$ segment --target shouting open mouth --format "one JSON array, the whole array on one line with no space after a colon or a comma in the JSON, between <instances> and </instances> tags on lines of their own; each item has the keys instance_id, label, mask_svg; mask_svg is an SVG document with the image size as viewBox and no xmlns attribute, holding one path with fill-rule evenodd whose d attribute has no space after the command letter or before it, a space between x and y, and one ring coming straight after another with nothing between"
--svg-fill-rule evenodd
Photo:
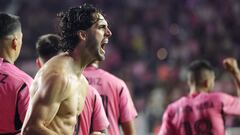
<instances>
[{"instance_id":1,"label":"shouting open mouth","mask_svg":"<svg viewBox=\"0 0 240 135\"><path fill-rule=\"evenodd\" d=\"M101 50L104 54L105 52L105 47L107 43L108 45L108 39L103 39L103 41L101 43Z\"/></svg>"}]
</instances>

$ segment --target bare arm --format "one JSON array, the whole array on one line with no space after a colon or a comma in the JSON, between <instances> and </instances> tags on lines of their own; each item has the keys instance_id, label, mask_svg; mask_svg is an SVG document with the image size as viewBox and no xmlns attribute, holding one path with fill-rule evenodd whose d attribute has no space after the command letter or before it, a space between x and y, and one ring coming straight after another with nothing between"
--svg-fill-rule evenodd
<instances>
[{"instance_id":1,"label":"bare arm","mask_svg":"<svg viewBox=\"0 0 240 135\"><path fill-rule=\"evenodd\" d=\"M53 73L49 75L42 76L43 79L39 80L41 82L39 88L33 97L32 101L32 105L31 108L29 108L27 116L24 123L23 128L22 134L25 135L57 135L57 133L47 128L56 115L58 111L60 105L64 98L63 95L66 95L62 93L64 88L66 87L67 81L61 76L55 73Z\"/></svg>"},{"instance_id":2,"label":"bare arm","mask_svg":"<svg viewBox=\"0 0 240 135\"><path fill-rule=\"evenodd\" d=\"M121 124L124 134L125 135L135 135L136 133L134 126L134 122L132 121L127 121L129 122L124 122Z\"/></svg>"},{"instance_id":3,"label":"bare arm","mask_svg":"<svg viewBox=\"0 0 240 135\"><path fill-rule=\"evenodd\" d=\"M237 60L234 58L227 58L223 60L223 64L226 69L227 70L233 75L236 88L238 96L240 96L240 69L239 71Z\"/></svg>"}]
</instances>

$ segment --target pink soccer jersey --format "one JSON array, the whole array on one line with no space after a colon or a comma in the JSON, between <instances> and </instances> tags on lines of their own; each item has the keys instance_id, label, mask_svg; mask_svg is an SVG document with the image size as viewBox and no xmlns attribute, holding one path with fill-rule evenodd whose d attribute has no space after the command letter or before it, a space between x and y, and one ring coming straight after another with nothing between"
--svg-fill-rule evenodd
<instances>
[{"instance_id":1,"label":"pink soccer jersey","mask_svg":"<svg viewBox=\"0 0 240 135\"><path fill-rule=\"evenodd\" d=\"M108 131L109 135L120 135L119 124L120 123L127 122L133 120L137 115L137 113L133 103L128 89L125 83L121 80L107 72L103 70L90 66L85 69L83 74L85 75L91 85L96 88L96 89L99 93L101 95L106 114L108 118L110 125L108 129Z\"/></svg>"},{"instance_id":2,"label":"pink soccer jersey","mask_svg":"<svg viewBox=\"0 0 240 135\"><path fill-rule=\"evenodd\" d=\"M89 85L88 91L85 102L83 110L78 118L78 125L76 129L75 127L75 135L89 135L91 132L96 131L102 131L106 129L109 125L109 123L105 113L101 98L99 94L96 89Z\"/></svg>"},{"instance_id":3,"label":"pink soccer jersey","mask_svg":"<svg viewBox=\"0 0 240 135\"><path fill-rule=\"evenodd\" d=\"M25 117L26 111L27 111L30 97L29 93L29 89L32 82L32 78L12 64L6 61L2 58L0 58L0 134L9 134L19 132L22 126L23 121Z\"/></svg>"},{"instance_id":4,"label":"pink soccer jersey","mask_svg":"<svg viewBox=\"0 0 240 135\"><path fill-rule=\"evenodd\" d=\"M163 117L163 122L160 131L159 135L199 135L203 134L210 135L225 135L224 120L224 115L240 115L240 98L235 97L219 92L209 93L201 92L203 93L193 94L182 98L168 106L168 107Z\"/></svg>"}]
</instances>

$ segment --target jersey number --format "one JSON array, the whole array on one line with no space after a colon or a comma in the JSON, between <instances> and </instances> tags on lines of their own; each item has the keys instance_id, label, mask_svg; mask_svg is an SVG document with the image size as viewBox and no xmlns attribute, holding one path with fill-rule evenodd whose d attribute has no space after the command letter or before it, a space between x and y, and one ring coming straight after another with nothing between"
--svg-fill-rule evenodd
<instances>
[{"instance_id":1,"label":"jersey number","mask_svg":"<svg viewBox=\"0 0 240 135\"><path fill-rule=\"evenodd\" d=\"M201 120L197 120L194 124L194 129L196 133L196 135L213 135L212 131L211 133L212 128L212 124L210 120L206 119L199 119ZM185 121L184 123L183 121L183 125L186 135L191 135L193 134L191 125L189 121Z\"/></svg>"},{"instance_id":2,"label":"jersey number","mask_svg":"<svg viewBox=\"0 0 240 135\"><path fill-rule=\"evenodd\" d=\"M101 95L102 100L105 112L107 117L108 117L108 96L104 95Z\"/></svg>"},{"instance_id":3,"label":"jersey number","mask_svg":"<svg viewBox=\"0 0 240 135\"><path fill-rule=\"evenodd\" d=\"M8 75L3 73L0 73L0 83L6 84L4 83L6 83L5 80L7 79Z\"/></svg>"}]
</instances>

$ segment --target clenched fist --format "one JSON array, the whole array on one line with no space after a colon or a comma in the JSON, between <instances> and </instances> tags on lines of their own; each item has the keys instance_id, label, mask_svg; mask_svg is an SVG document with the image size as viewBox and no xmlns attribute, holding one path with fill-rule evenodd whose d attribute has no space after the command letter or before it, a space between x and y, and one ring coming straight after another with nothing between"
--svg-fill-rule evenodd
<instances>
[{"instance_id":1,"label":"clenched fist","mask_svg":"<svg viewBox=\"0 0 240 135\"><path fill-rule=\"evenodd\" d=\"M237 60L234 58L233 58L229 57L231 58L226 58L223 60L223 64L224 68L233 74L235 74L239 73L239 70Z\"/></svg>"}]
</instances>

